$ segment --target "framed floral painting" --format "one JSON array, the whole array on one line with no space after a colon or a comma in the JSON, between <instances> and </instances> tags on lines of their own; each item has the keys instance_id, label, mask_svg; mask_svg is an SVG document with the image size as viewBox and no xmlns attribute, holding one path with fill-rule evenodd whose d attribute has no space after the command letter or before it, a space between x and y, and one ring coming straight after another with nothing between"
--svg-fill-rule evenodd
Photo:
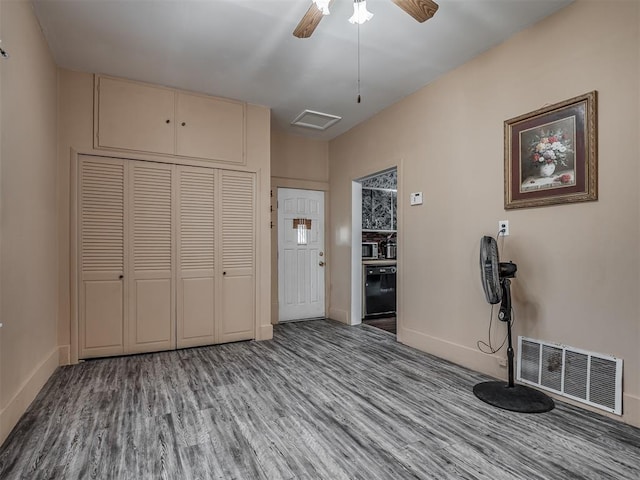
<instances>
[{"instance_id":1,"label":"framed floral painting","mask_svg":"<svg viewBox=\"0 0 640 480\"><path fill-rule=\"evenodd\" d=\"M504 121L505 148L505 190L504 195L505 209L512 209L597 200L597 92L595 91Z\"/></svg>"}]
</instances>

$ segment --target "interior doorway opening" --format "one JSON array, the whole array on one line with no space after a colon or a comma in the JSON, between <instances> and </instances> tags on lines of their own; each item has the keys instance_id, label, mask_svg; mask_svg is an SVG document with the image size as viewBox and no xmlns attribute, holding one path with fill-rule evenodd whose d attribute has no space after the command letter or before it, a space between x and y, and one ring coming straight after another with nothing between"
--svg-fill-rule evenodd
<instances>
[{"instance_id":1,"label":"interior doorway opening","mask_svg":"<svg viewBox=\"0 0 640 480\"><path fill-rule=\"evenodd\" d=\"M352 324L363 323L395 334L397 330L397 279L398 266L397 262L398 248L397 235L398 231L397 168L393 167L361 177L352 182L352 303L351 308Z\"/></svg>"}]
</instances>

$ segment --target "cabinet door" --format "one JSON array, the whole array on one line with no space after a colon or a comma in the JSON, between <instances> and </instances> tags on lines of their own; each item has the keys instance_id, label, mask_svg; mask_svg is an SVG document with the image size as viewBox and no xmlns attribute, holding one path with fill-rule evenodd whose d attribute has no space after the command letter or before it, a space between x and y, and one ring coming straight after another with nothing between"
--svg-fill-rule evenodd
<instances>
[{"instance_id":1,"label":"cabinet door","mask_svg":"<svg viewBox=\"0 0 640 480\"><path fill-rule=\"evenodd\" d=\"M215 266L214 262L215 242L215 201L216 171L212 169L179 166L177 170L178 179L177 234L177 344L178 348L198 346L215 343Z\"/></svg>"},{"instance_id":2,"label":"cabinet door","mask_svg":"<svg viewBox=\"0 0 640 480\"><path fill-rule=\"evenodd\" d=\"M240 102L184 93L178 93L177 102L177 155L215 160L240 164L244 163L244 105Z\"/></svg>"},{"instance_id":3,"label":"cabinet door","mask_svg":"<svg viewBox=\"0 0 640 480\"><path fill-rule=\"evenodd\" d=\"M217 340L221 343L255 338L255 221L255 174L241 172L221 171L221 230L220 234L222 278L221 283L219 335Z\"/></svg>"},{"instance_id":4,"label":"cabinet door","mask_svg":"<svg viewBox=\"0 0 640 480\"><path fill-rule=\"evenodd\" d=\"M175 140L174 112L175 106L175 92L168 89L111 78L98 77L97 98L96 146L101 147L166 154L174 154Z\"/></svg>"},{"instance_id":5,"label":"cabinet door","mask_svg":"<svg viewBox=\"0 0 640 480\"><path fill-rule=\"evenodd\" d=\"M79 217L78 221L79 251L78 261L79 275L79 296L78 300L79 322L79 358L97 357L124 354L124 326L126 322L126 311L124 306L125 226L125 165L123 161L81 157L79 162L78 209Z\"/></svg>"},{"instance_id":6,"label":"cabinet door","mask_svg":"<svg viewBox=\"0 0 640 480\"><path fill-rule=\"evenodd\" d=\"M172 177L173 166L147 162L129 161L130 208L129 220L130 228L129 293L129 332L128 353L165 350L175 348L175 327L173 269L173 192Z\"/></svg>"}]
</instances>

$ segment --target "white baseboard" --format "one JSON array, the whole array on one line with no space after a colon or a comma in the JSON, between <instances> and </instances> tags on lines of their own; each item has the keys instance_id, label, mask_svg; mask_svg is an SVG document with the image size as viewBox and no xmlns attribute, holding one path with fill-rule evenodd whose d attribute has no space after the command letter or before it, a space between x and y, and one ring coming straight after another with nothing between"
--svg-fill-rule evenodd
<instances>
[{"instance_id":1,"label":"white baseboard","mask_svg":"<svg viewBox=\"0 0 640 480\"><path fill-rule=\"evenodd\" d=\"M329 311L329 318L340 322L349 325L349 314L347 311L333 308L332 307Z\"/></svg>"},{"instance_id":2,"label":"white baseboard","mask_svg":"<svg viewBox=\"0 0 640 480\"><path fill-rule=\"evenodd\" d=\"M71 364L70 357L70 345L63 345L58 347L59 353L59 365L69 365Z\"/></svg>"},{"instance_id":3,"label":"white baseboard","mask_svg":"<svg viewBox=\"0 0 640 480\"><path fill-rule=\"evenodd\" d=\"M0 412L0 444L2 444L44 385L59 365L61 356L66 355L61 351L61 347L56 347L50 353L28 376L16 393L9 401L5 407Z\"/></svg>"},{"instance_id":4,"label":"white baseboard","mask_svg":"<svg viewBox=\"0 0 640 480\"><path fill-rule=\"evenodd\" d=\"M584 403L573 400L567 397L561 396L549 391L543 391L548 395L555 400L575 406L610 418L616 421L622 422L640 428L640 398L630 394L623 393L623 397L622 401L623 407L623 415L621 416L611 413L602 410Z\"/></svg>"},{"instance_id":5,"label":"white baseboard","mask_svg":"<svg viewBox=\"0 0 640 480\"><path fill-rule=\"evenodd\" d=\"M622 418L624 422L632 425L636 427L640 428L640 397L634 395L623 393L623 414ZM621 418L615 416L612 418Z\"/></svg>"},{"instance_id":6,"label":"white baseboard","mask_svg":"<svg viewBox=\"0 0 640 480\"><path fill-rule=\"evenodd\" d=\"M506 368L499 366L499 359L507 355L489 355L472 348L450 342L410 329L399 327L397 338L399 342L483 374L506 381L508 373ZM545 392L553 398L563 402L568 403L640 428L640 397L629 394L623 393L623 417L608 413L601 410L567 398L556 395L550 392Z\"/></svg>"},{"instance_id":7,"label":"white baseboard","mask_svg":"<svg viewBox=\"0 0 640 480\"><path fill-rule=\"evenodd\" d=\"M258 337L256 340L269 340L273 338L273 327L270 323L269 325L264 325L260 326L260 329Z\"/></svg>"},{"instance_id":8,"label":"white baseboard","mask_svg":"<svg viewBox=\"0 0 640 480\"><path fill-rule=\"evenodd\" d=\"M499 359L507 355L493 355L485 354L476 349L450 342L413 330L399 326L397 337L398 341L412 347L473 370L500 379L506 380L508 373L506 368L499 365Z\"/></svg>"}]
</instances>

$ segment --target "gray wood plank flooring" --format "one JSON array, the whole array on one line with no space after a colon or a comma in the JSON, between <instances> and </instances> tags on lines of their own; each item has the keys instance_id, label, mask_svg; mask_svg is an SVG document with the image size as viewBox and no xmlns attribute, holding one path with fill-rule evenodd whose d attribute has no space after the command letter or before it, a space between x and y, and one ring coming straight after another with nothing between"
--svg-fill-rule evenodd
<instances>
[{"instance_id":1,"label":"gray wood plank flooring","mask_svg":"<svg viewBox=\"0 0 640 480\"><path fill-rule=\"evenodd\" d=\"M320 320L275 326L273 341L247 342L169 352L90 361L57 370L0 449L0 479L7 479L367 479L617 479L640 479L640 430L560 402L554 411L539 415L518 414L489 407L472 396L472 388L483 376L396 343L392 335L370 327L348 327L332 321Z\"/></svg>"}]
</instances>

